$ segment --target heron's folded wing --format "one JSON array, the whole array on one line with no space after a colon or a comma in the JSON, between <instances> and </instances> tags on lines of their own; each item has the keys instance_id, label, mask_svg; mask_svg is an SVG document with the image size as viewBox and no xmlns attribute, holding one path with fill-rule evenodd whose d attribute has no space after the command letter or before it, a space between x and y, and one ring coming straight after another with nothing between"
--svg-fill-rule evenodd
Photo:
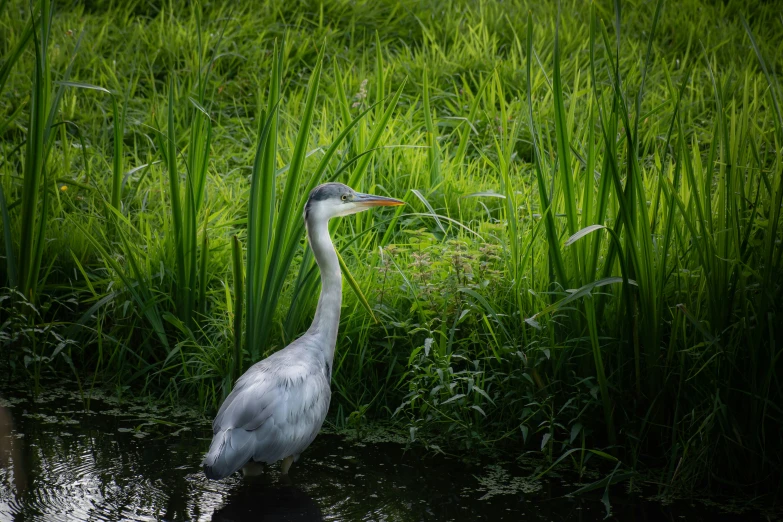
<instances>
[{"instance_id":1,"label":"heron's folded wing","mask_svg":"<svg viewBox=\"0 0 783 522\"><path fill-rule=\"evenodd\" d=\"M274 372L261 365L257 365L249 369L237 382L234 388L222 405L213 423L213 431L216 435L220 431L232 428L243 428L247 430L253 430L265 422L272 413L271 407L280 400L278 385L278 379Z\"/></svg>"},{"instance_id":2,"label":"heron's folded wing","mask_svg":"<svg viewBox=\"0 0 783 522\"><path fill-rule=\"evenodd\" d=\"M298 455L312 442L320 429L329 407L330 396L329 383L322 371L314 371L296 375L282 383L277 392L279 399L271 408L271 414L254 432L257 441L254 456L255 460L269 462L292 455Z\"/></svg>"},{"instance_id":3,"label":"heron's folded wing","mask_svg":"<svg viewBox=\"0 0 783 522\"><path fill-rule=\"evenodd\" d=\"M257 364L238 380L234 389L224 402L213 423L214 432L230 428L241 428L251 431L257 429L273 416L276 425L307 423L312 415L319 413L323 405L323 399L329 397L329 382L324 370L316 364L312 364L305 360L283 360L273 367Z\"/></svg>"}]
</instances>

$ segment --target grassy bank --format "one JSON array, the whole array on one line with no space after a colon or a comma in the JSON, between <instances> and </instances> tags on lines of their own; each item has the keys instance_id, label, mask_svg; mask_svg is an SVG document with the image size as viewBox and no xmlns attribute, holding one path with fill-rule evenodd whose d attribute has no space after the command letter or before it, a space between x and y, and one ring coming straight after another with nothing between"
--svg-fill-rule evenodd
<instances>
[{"instance_id":1,"label":"grassy bank","mask_svg":"<svg viewBox=\"0 0 783 522\"><path fill-rule=\"evenodd\" d=\"M335 178L359 190L406 199L403 210L361 214L334 225L333 235L354 283L347 285L333 381L332 419L358 427L370 419L394 419L409 427L412 439L430 441L449 451L486 447L537 453L581 471L599 461L626 472L655 469L664 490L727 486L768 492L779 486L783 464L781 364L781 198L783 194L781 91L774 73L783 67L783 22L771 2L570 2L521 5L462 2L349 3L277 2L251 7L141 3L35 4L15 0L0 3L0 208L3 222L2 339L9 366L36 381L43 371L73 374L86 387L94 375L115 382L120 394L146 389L211 410L219 405L237 371L291 341L308 327L320 285L313 260L306 248L300 211L310 185Z\"/></svg>"}]
</instances>

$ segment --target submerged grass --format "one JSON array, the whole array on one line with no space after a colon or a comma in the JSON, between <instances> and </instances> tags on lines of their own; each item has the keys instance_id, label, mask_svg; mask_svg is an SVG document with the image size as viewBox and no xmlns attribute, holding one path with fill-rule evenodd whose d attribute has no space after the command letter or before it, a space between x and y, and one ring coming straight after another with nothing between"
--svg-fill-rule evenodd
<instances>
[{"instance_id":1,"label":"submerged grass","mask_svg":"<svg viewBox=\"0 0 783 522\"><path fill-rule=\"evenodd\" d=\"M774 493L783 472L781 353L781 204L783 200L783 123L779 110L783 23L771 4L748 2L608 2L514 5L490 2L268 3L261 6L114 4L27 3L0 2L0 207L3 222L2 273L2 338L12 370L37 375L46 367L108 377L120 390L145 388L215 409L238 371L291 341L307 327L318 292L317 268L304 240L302 209L310 189L321 181L340 180L359 190L404 198L409 205L392 213L366 213L332 225L335 241L349 275L334 373L333 417L338 425L360 427L369 419L393 419L406 425L411 436L446 451L478 447L542 453L554 464L585 471L592 459L624 466L591 489L654 468L661 490L728 487Z\"/></svg>"}]
</instances>

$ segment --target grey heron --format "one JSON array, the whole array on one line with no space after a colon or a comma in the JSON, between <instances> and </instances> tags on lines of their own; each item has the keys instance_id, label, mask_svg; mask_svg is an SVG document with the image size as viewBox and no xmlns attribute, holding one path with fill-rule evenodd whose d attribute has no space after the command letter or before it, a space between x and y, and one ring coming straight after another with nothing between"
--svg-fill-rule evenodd
<instances>
[{"instance_id":1,"label":"grey heron","mask_svg":"<svg viewBox=\"0 0 783 522\"><path fill-rule=\"evenodd\" d=\"M241 469L252 473L256 463L271 464L282 460L282 474L287 474L291 465L316 437L328 411L331 394L330 385L342 298L342 276L338 258L329 234L328 223L331 218L350 215L378 206L395 206L405 204L398 199L359 193L342 183L325 183L313 189L304 208L304 218L309 242L321 273L321 292L312 324L308 331L289 345L250 367L237 381L232 391L222 404L213 423L213 439L203 463L205 474L210 479L222 479Z\"/></svg>"}]
</instances>

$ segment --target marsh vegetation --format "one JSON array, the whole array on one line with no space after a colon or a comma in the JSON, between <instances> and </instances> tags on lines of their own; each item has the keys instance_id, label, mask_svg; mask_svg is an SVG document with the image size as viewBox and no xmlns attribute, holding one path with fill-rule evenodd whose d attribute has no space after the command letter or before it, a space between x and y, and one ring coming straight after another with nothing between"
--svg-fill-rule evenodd
<instances>
[{"instance_id":1,"label":"marsh vegetation","mask_svg":"<svg viewBox=\"0 0 783 522\"><path fill-rule=\"evenodd\" d=\"M456 456L479 450L543 458L535 476L566 467L598 491L611 483L651 483L663 494L726 489L754 494L779 493L783 467L781 354L783 145L779 72L783 64L783 20L774 2L552 2L267 2L262 5L168 2L67 2L0 0L0 217L2 221L0 327L4 365L38 389L44 375L58 374L88 391L96 380L111 385L119 398L147 393L213 413L240 370L300 336L312 315L319 286L314 260L305 243L301 210L310 187L327 180L339 180L358 190L405 199L407 207L344 219L332 229L347 281L332 384L331 424L362 431L377 420L394 421L412 443Z\"/></svg>"}]
</instances>

